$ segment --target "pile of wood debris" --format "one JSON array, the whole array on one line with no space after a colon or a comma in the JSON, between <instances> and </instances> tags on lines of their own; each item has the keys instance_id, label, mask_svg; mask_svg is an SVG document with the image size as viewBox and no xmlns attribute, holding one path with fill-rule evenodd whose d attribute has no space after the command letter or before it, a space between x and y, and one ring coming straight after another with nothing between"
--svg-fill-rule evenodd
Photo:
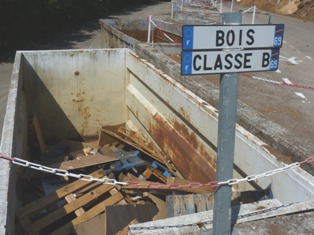
<instances>
[{"instance_id":1,"label":"pile of wood debris","mask_svg":"<svg viewBox=\"0 0 314 235\"><path fill-rule=\"evenodd\" d=\"M65 141L49 147L41 140L39 128L36 134L41 151L39 164L71 173L57 176L43 171L37 171L27 168L23 173L20 185L22 190L19 196L24 205L17 212L17 220L20 228L26 234L117 234L127 234L128 225L209 210L213 209L213 188L189 188L167 189L167 187L153 188L148 186L153 183L163 185L178 184L182 185L193 183L183 178L175 167L164 154L154 148L152 144L148 144L138 133L129 132L122 126L117 127L103 127L98 137L83 142L71 141ZM89 181L72 178L70 174L76 174L89 175L94 178L100 179L105 178L113 179L119 182L139 182L142 186L137 188L135 184L105 184L95 181ZM250 202L253 197L249 198L242 193L233 193L234 202ZM269 193L263 192L256 195L259 199Z\"/></svg>"}]
</instances>

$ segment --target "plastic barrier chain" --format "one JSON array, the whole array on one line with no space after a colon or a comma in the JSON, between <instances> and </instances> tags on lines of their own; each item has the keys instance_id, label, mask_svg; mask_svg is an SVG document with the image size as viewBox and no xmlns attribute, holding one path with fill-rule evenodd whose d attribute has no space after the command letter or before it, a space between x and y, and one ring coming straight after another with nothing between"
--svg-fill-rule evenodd
<instances>
[{"instance_id":1,"label":"plastic barrier chain","mask_svg":"<svg viewBox=\"0 0 314 235\"><path fill-rule=\"evenodd\" d=\"M290 84L285 82L281 82L275 81L268 79L259 77L252 75L247 74L245 73L241 73L241 75L247 77L257 80L264 81L269 83L273 83L273 84L286 86L299 88L304 89L310 90L314 90L314 87L310 86L299 85L295 84Z\"/></svg>"},{"instance_id":2,"label":"plastic barrier chain","mask_svg":"<svg viewBox=\"0 0 314 235\"><path fill-rule=\"evenodd\" d=\"M247 181L254 181L260 178L267 177L280 173L286 170L291 169L298 167L303 164L308 163L314 162L314 156L309 157L303 161L290 164L280 168L265 172L261 174L247 176L247 177L239 179L231 179L226 181L220 182L217 181L209 182L205 184L196 182L197 183L183 184L170 184L148 183L148 184L130 181L126 182L121 182L114 180L116 179L102 178L103 179L95 178L92 175L78 174L71 173L67 171L55 168L52 168L38 164L27 161L19 158L13 158L5 156L0 153L0 159L8 160L14 164L24 167L30 168L36 170L46 172L60 176L66 176L76 178L80 180L89 181L93 181L100 182L104 184L115 185L130 186L134 188L140 188L142 187L156 189L172 189L195 188L201 188L205 187L214 188L225 185L232 185Z\"/></svg>"}]
</instances>

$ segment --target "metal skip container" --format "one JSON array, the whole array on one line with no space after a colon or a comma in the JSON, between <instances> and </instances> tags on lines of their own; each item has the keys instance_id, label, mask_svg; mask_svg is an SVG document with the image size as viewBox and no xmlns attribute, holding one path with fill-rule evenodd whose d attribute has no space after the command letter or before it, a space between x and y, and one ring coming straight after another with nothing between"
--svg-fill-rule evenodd
<instances>
[{"instance_id":1,"label":"metal skip container","mask_svg":"<svg viewBox=\"0 0 314 235\"><path fill-rule=\"evenodd\" d=\"M185 179L204 183L215 180L216 156L218 124L218 111L203 100L148 62L140 58L129 49L95 49L89 50L22 51L16 53L2 136L0 153L4 156L32 159L29 143L29 120L35 113L41 126L43 138L46 143L56 143L65 139L75 139L98 135L102 126L124 124L125 128L141 133L147 141L152 143L166 154ZM270 184L275 198L284 204L312 200L314 196L314 178L299 167L282 173L263 178L254 183L244 182L234 187L238 190L266 189ZM236 132L234 177L238 178L273 170L286 165L278 160L265 148L265 144L238 125ZM15 234L15 212L21 206L18 184L20 173L24 169L0 158L0 234ZM291 193L292 190L299 193Z\"/></svg>"}]
</instances>

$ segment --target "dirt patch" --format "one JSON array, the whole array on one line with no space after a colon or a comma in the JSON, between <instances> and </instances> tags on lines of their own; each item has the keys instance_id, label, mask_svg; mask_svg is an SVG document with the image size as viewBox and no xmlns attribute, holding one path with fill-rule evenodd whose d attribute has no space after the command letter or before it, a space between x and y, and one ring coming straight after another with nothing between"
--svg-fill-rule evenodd
<instances>
[{"instance_id":1,"label":"dirt patch","mask_svg":"<svg viewBox=\"0 0 314 235\"><path fill-rule=\"evenodd\" d=\"M313 21L314 21L314 1L310 0L279 0L281 1L275 0L241 0L239 5L248 6L253 6L255 5L258 9L276 13L286 15L288 15L306 20Z\"/></svg>"},{"instance_id":2,"label":"dirt patch","mask_svg":"<svg viewBox=\"0 0 314 235\"><path fill-rule=\"evenodd\" d=\"M303 1L299 4L298 9L295 13L295 16L300 17L300 18L312 21L314 21L314 1L310 0L305 0L307 1Z\"/></svg>"}]
</instances>

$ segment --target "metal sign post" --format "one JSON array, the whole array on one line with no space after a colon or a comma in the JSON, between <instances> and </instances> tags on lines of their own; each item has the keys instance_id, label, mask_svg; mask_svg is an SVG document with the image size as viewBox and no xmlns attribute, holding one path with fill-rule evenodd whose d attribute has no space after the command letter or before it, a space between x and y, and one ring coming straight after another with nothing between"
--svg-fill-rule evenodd
<instances>
[{"instance_id":1,"label":"metal sign post","mask_svg":"<svg viewBox=\"0 0 314 235\"><path fill-rule=\"evenodd\" d=\"M207 26L203 25L196 26L190 25L183 26L182 30L183 40L182 38L181 75L212 74L222 73L220 80L219 112L216 175L216 180L220 182L226 181L233 178L233 170L235 139L238 87L239 72L264 71L274 71L278 69L280 47L282 47L283 40L284 24L270 25L242 25L242 13L224 13L223 18L224 25ZM231 185L222 185L216 189L214 201L213 235L231 235Z\"/></svg>"},{"instance_id":2,"label":"metal sign post","mask_svg":"<svg viewBox=\"0 0 314 235\"><path fill-rule=\"evenodd\" d=\"M225 181L232 178L233 174L234 151L237 103L238 89L238 82L239 76L236 72L231 74L222 74L220 80L219 114L218 131L218 150L216 170L216 181ZM228 184L217 188L214 198L213 232L214 235L227 235L231 234L231 198L232 188ZM239 13L224 13L223 20L224 24L241 24L242 20L242 15Z\"/></svg>"}]
</instances>

